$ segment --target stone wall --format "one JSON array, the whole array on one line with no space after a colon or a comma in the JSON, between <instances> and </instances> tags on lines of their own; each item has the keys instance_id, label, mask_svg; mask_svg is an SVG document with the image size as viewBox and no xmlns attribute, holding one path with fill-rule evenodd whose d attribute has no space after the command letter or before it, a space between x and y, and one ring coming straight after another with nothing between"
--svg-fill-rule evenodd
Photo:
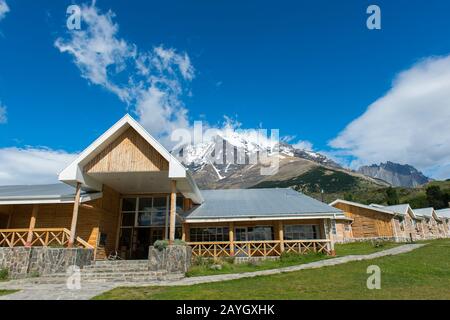
<instances>
[{"instance_id":1,"label":"stone wall","mask_svg":"<svg viewBox=\"0 0 450 320\"><path fill-rule=\"evenodd\" d=\"M149 271L166 271L169 273L186 273L189 269L191 264L192 256L192 250L190 246L178 245L173 245L165 248L161 250L159 250L152 246L149 249Z\"/></svg>"},{"instance_id":2,"label":"stone wall","mask_svg":"<svg viewBox=\"0 0 450 320\"><path fill-rule=\"evenodd\" d=\"M13 248L0 248L0 269L7 269L11 278L23 278L29 276L45 275L55 273L65 272L69 266L75 265L81 267L88 265L93 261L94 253L93 249L65 248L59 248L37 247L28 248L24 247L17 247Z\"/></svg>"}]
</instances>

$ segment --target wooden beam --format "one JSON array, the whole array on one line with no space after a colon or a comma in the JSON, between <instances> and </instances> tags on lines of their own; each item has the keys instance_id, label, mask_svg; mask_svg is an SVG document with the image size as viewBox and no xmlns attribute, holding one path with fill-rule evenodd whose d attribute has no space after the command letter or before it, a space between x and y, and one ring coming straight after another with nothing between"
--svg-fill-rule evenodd
<instances>
[{"instance_id":1,"label":"wooden beam","mask_svg":"<svg viewBox=\"0 0 450 320\"><path fill-rule=\"evenodd\" d=\"M175 239L175 235L176 215L176 195L177 197L176 188L176 180L172 180L171 183L170 207L170 216L169 237L169 244L173 244L173 243Z\"/></svg>"},{"instance_id":2,"label":"wooden beam","mask_svg":"<svg viewBox=\"0 0 450 320\"><path fill-rule=\"evenodd\" d=\"M230 251L230 255L233 256L234 256L235 252L234 243L234 224L235 223L231 222L229 224L229 233Z\"/></svg>"},{"instance_id":3,"label":"wooden beam","mask_svg":"<svg viewBox=\"0 0 450 320\"><path fill-rule=\"evenodd\" d=\"M182 241L186 241L186 223L182 223L182 239L181 239Z\"/></svg>"},{"instance_id":4,"label":"wooden beam","mask_svg":"<svg viewBox=\"0 0 450 320\"><path fill-rule=\"evenodd\" d=\"M77 184L75 197L73 210L72 219L71 225L69 242L68 247L73 247L76 237L76 230L78 217L79 209L81 194L81 183L78 182Z\"/></svg>"},{"instance_id":5,"label":"wooden beam","mask_svg":"<svg viewBox=\"0 0 450 320\"><path fill-rule=\"evenodd\" d=\"M33 238L33 233L36 225L36 221L38 214L39 208L37 204L33 205L32 212L29 225L27 238L25 246L27 247L31 247L32 242Z\"/></svg>"}]
</instances>

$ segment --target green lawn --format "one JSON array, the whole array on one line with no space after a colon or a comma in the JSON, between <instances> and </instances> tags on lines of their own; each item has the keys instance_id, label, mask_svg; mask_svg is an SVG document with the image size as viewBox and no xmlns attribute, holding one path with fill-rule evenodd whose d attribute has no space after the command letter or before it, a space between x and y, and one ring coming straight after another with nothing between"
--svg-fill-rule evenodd
<instances>
[{"instance_id":1,"label":"green lawn","mask_svg":"<svg viewBox=\"0 0 450 320\"><path fill-rule=\"evenodd\" d=\"M338 244L335 245L336 254L337 256L354 255L358 255L369 254L384 250L390 249L403 244L404 243L387 242L383 242L378 246L376 246L370 242L354 242L356 243Z\"/></svg>"},{"instance_id":2,"label":"green lawn","mask_svg":"<svg viewBox=\"0 0 450 320\"><path fill-rule=\"evenodd\" d=\"M118 288L96 297L96 299L129 299L133 300L146 299L175 299L186 300L217 299L221 300L240 299L385 299L450 299L450 239L430 241L425 247L417 249L409 253L365 261L353 262L336 266L313 269L276 275L189 286L175 287L168 287ZM370 290L365 286L368 276L366 272L369 265L378 265L381 269L381 290Z\"/></svg>"},{"instance_id":3,"label":"green lawn","mask_svg":"<svg viewBox=\"0 0 450 320\"><path fill-rule=\"evenodd\" d=\"M186 275L187 277L202 276L220 274L238 273L280 268L312 262L324 259L333 258L322 254L310 254L306 255L288 254L283 256L278 260L267 260L256 263L249 263L235 264L227 260L222 260L215 262L216 264L220 264L223 268L220 270L214 270L210 268L214 263L212 260L204 259L200 259L194 264ZM362 242L358 243L340 244L335 246L337 256L351 255L368 254L387 249L400 245L401 244L390 242L383 242L382 246L376 247L371 242Z\"/></svg>"}]
</instances>

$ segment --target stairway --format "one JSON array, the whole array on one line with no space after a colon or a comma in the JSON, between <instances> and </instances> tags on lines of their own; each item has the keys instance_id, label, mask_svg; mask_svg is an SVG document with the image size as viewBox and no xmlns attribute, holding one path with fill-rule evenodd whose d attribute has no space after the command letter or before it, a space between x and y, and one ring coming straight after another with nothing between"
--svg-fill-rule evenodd
<instances>
[{"instance_id":1,"label":"stairway","mask_svg":"<svg viewBox=\"0 0 450 320\"><path fill-rule=\"evenodd\" d=\"M92 265L86 266L80 270L81 280L82 283L94 283L117 282L132 282L137 283L142 282L165 281L173 281L183 279L185 275L181 273L173 274L164 270L158 271L149 271L148 260L126 260L110 261L104 260L102 261L95 261ZM51 283L65 283L69 276L65 273L57 273L55 274L47 275L34 278L30 278L26 279L28 283L44 284Z\"/></svg>"}]
</instances>

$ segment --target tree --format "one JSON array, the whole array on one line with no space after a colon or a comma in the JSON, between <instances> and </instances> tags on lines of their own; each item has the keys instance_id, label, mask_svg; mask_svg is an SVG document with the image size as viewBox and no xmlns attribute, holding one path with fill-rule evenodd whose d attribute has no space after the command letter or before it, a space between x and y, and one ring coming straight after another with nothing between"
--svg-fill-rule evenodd
<instances>
[{"instance_id":1,"label":"tree","mask_svg":"<svg viewBox=\"0 0 450 320\"><path fill-rule=\"evenodd\" d=\"M399 197L396 189L391 187L390 187L386 189L386 201L388 205L395 205L399 204Z\"/></svg>"},{"instance_id":2,"label":"tree","mask_svg":"<svg viewBox=\"0 0 450 320\"><path fill-rule=\"evenodd\" d=\"M443 193L440 188L440 187L436 185L433 185L426 188L426 195L429 206L434 207L432 208L439 209L446 208L448 203L447 202L447 194Z\"/></svg>"},{"instance_id":3,"label":"tree","mask_svg":"<svg viewBox=\"0 0 450 320\"><path fill-rule=\"evenodd\" d=\"M344 200L349 201L354 201L353 196L353 194L349 192L346 192L344 195Z\"/></svg>"}]
</instances>

